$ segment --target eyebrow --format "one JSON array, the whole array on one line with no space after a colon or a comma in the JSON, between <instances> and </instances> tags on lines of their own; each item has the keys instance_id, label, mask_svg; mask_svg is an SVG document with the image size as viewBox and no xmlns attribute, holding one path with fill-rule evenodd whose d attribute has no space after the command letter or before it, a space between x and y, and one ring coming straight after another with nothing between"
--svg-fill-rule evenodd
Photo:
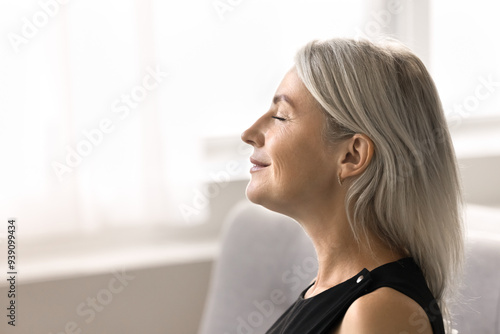
<instances>
[{"instance_id":1,"label":"eyebrow","mask_svg":"<svg viewBox=\"0 0 500 334\"><path fill-rule=\"evenodd\" d=\"M286 95L282 94L278 95L275 95L273 99L273 104L277 104L278 102L283 101L287 103L293 107L294 107L294 105L290 98Z\"/></svg>"}]
</instances>

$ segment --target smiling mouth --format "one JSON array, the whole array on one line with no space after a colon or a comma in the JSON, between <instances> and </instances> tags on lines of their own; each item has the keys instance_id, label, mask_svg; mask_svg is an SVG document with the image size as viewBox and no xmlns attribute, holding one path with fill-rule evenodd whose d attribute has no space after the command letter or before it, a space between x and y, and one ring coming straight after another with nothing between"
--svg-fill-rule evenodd
<instances>
[{"instance_id":1,"label":"smiling mouth","mask_svg":"<svg viewBox=\"0 0 500 334\"><path fill-rule=\"evenodd\" d=\"M256 172L261 170L264 169L270 165L271 164L268 164L264 163L252 158L250 158L250 161L253 165L250 170L250 173Z\"/></svg>"}]
</instances>

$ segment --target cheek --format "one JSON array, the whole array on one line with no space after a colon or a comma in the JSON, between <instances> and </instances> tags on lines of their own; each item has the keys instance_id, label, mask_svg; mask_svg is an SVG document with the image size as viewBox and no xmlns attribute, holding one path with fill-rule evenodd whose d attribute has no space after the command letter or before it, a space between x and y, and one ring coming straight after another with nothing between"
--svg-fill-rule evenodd
<instances>
[{"instance_id":1,"label":"cheek","mask_svg":"<svg viewBox=\"0 0 500 334\"><path fill-rule=\"evenodd\" d=\"M307 165L309 164L313 155L307 147L301 141L288 141L280 143L281 145L273 147L273 155L272 176L276 186L283 191L295 191L300 189L293 190L295 188L299 188L301 184L311 177L311 167Z\"/></svg>"},{"instance_id":2,"label":"cheek","mask_svg":"<svg viewBox=\"0 0 500 334\"><path fill-rule=\"evenodd\" d=\"M296 174L299 161L296 155L295 143L289 140L286 131L282 130L269 143L270 151L269 153L272 159L272 171L274 180L280 182L284 182L295 174Z\"/></svg>"},{"instance_id":3,"label":"cheek","mask_svg":"<svg viewBox=\"0 0 500 334\"><path fill-rule=\"evenodd\" d=\"M276 158L275 175L277 179L283 187L304 187L304 190L309 186L321 187L323 182L325 182L331 178L329 174L334 174L333 165L333 159L330 159L327 154L327 149L322 142L318 142L318 138L311 136L296 136L302 140L289 141L286 145L283 145L281 150L276 152Z\"/></svg>"}]
</instances>

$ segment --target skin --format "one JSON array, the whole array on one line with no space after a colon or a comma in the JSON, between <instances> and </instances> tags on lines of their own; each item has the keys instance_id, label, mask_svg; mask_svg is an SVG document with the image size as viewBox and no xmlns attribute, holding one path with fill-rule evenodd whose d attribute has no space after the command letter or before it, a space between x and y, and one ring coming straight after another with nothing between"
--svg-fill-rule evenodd
<instances>
[{"instance_id":1,"label":"skin","mask_svg":"<svg viewBox=\"0 0 500 334\"><path fill-rule=\"evenodd\" d=\"M251 170L251 180L247 187L247 197L253 202L274 211L290 216L299 222L313 242L318 257L319 267L315 283L307 292L304 298L310 298L354 276L364 268L372 270L386 263L395 261L406 256L403 252L392 249L373 234L368 234L367 239L357 243L349 226L344 203L349 182L361 175L369 164L374 154L374 144L365 134L357 134L338 143L327 143L321 134L326 119L320 106L299 78L296 69L292 68L285 76L277 90L270 109L242 134L242 140L255 148L250 161L259 165ZM432 330L423 310L415 301L391 288L381 288L358 299L351 305L342 321L332 334L357 333L369 333L400 334L407 333L430 334ZM338 176L343 181L341 186L338 181ZM419 321L410 321L418 316ZM368 240L372 249L367 248Z\"/></svg>"}]
</instances>

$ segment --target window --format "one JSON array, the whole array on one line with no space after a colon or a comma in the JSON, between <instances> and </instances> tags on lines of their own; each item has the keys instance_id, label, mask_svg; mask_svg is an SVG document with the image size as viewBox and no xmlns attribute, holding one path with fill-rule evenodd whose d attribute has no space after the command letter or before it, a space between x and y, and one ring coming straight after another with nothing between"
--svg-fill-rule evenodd
<instances>
[{"instance_id":1,"label":"window","mask_svg":"<svg viewBox=\"0 0 500 334\"><path fill-rule=\"evenodd\" d=\"M430 41L431 57L431 70L441 95L444 107L452 129L460 126L462 122L472 118L500 116L500 42L498 35L500 28L500 22L497 17L498 11L498 5L495 1L481 0L472 2L463 0L453 1L449 0L431 1L431 25L432 37Z\"/></svg>"},{"instance_id":2,"label":"window","mask_svg":"<svg viewBox=\"0 0 500 334\"><path fill-rule=\"evenodd\" d=\"M0 68L2 74L0 138L3 158L0 176L1 217L17 217L23 238L39 238L51 236L86 235L91 236L121 230L174 229L179 226L190 226L179 208L191 205L202 180L209 172L201 166L206 138L238 137L241 132L269 107L271 97L279 82L292 63L295 50L310 39L371 33L365 22L369 11L366 1L230 1L226 0L192 1L126 1L105 3L93 0L76 2L42 0L38 2L2 2L0 10L4 46Z\"/></svg>"}]
</instances>

